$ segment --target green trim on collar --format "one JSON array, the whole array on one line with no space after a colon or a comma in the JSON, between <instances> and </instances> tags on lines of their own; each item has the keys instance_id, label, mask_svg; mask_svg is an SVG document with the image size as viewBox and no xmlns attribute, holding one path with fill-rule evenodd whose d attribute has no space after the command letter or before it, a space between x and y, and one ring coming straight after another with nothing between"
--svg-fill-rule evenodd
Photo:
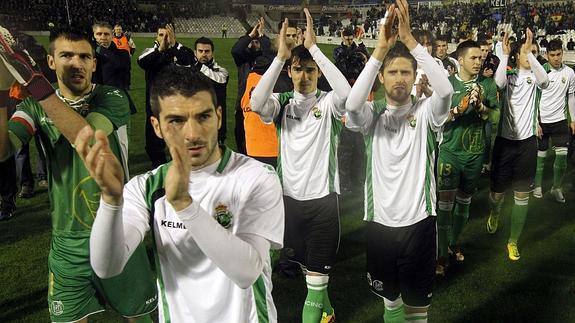
<instances>
[{"instance_id":1,"label":"green trim on collar","mask_svg":"<svg viewBox=\"0 0 575 323\"><path fill-rule=\"evenodd\" d=\"M221 174L224 170L228 163L230 159L232 152L227 146L224 145L218 146L223 149L223 152L222 157L216 171L217 172Z\"/></svg>"}]
</instances>

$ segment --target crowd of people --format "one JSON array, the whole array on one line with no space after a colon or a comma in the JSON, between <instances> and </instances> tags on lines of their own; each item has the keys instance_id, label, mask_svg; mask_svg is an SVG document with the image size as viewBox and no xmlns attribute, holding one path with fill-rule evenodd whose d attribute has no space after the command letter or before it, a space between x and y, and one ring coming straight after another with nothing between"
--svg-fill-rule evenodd
<instances>
[{"instance_id":1,"label":"crowd of people","mask_svg":"<svg viewBox=\"0 0 575 323\"><path fill-rule=\"evenodd\" d=\"M237 153L227 147L226 106L229 72L217 62L214 41L200 36L190 49L179 41L173 24L157 24L155 41L137 57L138 66L145 71L146 148L152 171L129 175L127 122L136 111L130 96L130 58L136 46L121 25L90 21L90 36L62 21L51 31L49 51L33 51L37 44L0 26L0 157L4 167L14 167L14 159L31 140L37 140L46 161L42 175L49 188L53 229L50 255L48 303L51 321L77 321L104 309L106 303L123 316L150 322L149 313L158 307L160 321L241 322L278 321L272 290L270 249L282 249L275 269L289 277L305 277L307 293L302 302L302 323L335 323L335 311L327 292L340 241L339 195L363 188L368 289L382 298L385 322L426 321L436 275L445 276L452 264L466 260L459 243L482 172L490 175L488 234L498 231L505 191L513 191L510 234L506 246L510 261L520 261L520 239L526 220L530 197L541 198L547 190L542 187L546 150L554 148L553 185L549 191L557 203L566 203L562 188L571 138L575 128L575 72L563 63L563 43L551 39L542 58L532 29L524 28L524 39L511 39L507 33L494 40L490 28L483 29L476 40L460 36L456 52L447 52L452 37L423 28L427 18L413 18L407 0L399 0L387 7L378 28L376 48L370 52L350 28L341 33L341 44L326 54L317 46L314 20L305 8L306 26L297 26L285 18L274 38L264 32L265 20L261 17L249 32L239 38L230 51L238 71L238 92L234 112ZM12 179L1 178L1 220L12 218L15 195ZM156 278L151 272L143 240L150 233L156 261ZM102 18L106 10L93 12L91 18ZM375 100L375 94L381 86L384 97ZM48 63L37 67L30 58ZM107 17L117 22L117 13Z\"/></svg>"}]
</instances>

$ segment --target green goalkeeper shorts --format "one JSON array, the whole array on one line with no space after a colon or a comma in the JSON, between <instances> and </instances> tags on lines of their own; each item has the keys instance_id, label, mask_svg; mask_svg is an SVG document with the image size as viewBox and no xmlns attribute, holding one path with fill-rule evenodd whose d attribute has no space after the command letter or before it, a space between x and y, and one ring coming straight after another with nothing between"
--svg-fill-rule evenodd
<instances>
[{"instance_id":1,"label":"green goalkeeper shorts","mask_svg":"<svg viewBox=\"0 0 575 323\"><path fill-rule=\"evenodd\" d=\"M440 150L437 167L438 181L438 191L451 191L460 190L469 195L473 194L476 190L479 184L483 160L483 156L480 154L464 154L460 155L454 154L446 150Z\"/></svg>"},{"instance_id":2,"label":"green goalkeeper shorts","mask_svg":"<svg viewBox=\"0 0 575 323\"><path fill-rule=\"evenodd\" d=\"M76 238L53 236L48 261L49 273L48 302L51 322L68 322L80 320L90 315L104 310L106 301L117 312L126 317L139 316L153 311L157 305L157 290L154 277L143 243L136 249L120 275L106 279L99 279L91 268L89 256L89 238Z\"/></svg>"}]
</instances>

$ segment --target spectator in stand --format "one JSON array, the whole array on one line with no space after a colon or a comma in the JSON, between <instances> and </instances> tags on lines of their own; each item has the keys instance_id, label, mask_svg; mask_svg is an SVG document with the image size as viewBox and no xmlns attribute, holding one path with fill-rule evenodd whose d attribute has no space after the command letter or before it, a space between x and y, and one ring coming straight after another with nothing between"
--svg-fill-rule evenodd
<instances>
[{"instance_id":1,"label":"spectator in stand","mask_svg":"<svg viewBox=\"0 0 575 323\"><path fill-rule=\"evenodd\" d=\"M575 43L572 38L570 38L568 43L567 44L567 50L571 51L574 50L575 50Z\"/></svg>"}]
</instances>

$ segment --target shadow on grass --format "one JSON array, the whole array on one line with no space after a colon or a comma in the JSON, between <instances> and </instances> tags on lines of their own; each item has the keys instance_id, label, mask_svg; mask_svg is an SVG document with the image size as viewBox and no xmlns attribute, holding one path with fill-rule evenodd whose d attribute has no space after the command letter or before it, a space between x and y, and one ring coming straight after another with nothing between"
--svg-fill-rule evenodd
<instances>
[{"instance_id":1,"label":"shadow on grass","mask_svg":"<svg viewBox=\"0 0 575 323\"><path fill-rule=\"evenodd\" d=\"M22 318L37 312L46 312L46 316L48 314L46 297L47 293L47 288L39 289L24 295L9 299L3 300L0 303L0 322L6 322L16 320L22 320Z\"/></svg>"},{"instance_id":2,"label":"shadow on grass","mask_svg":"<svg viewBox=\"0 0 575 323\"><path fill-rule=\"evenodd\" d=\"M51 230L51 226L50 205L46 198L32 205L25 206L19 205L13 218L7 221L0 222L0 246L12 244L24 239L28 239L34 236L48 232Z\"/></svg>"}]
</instances>

